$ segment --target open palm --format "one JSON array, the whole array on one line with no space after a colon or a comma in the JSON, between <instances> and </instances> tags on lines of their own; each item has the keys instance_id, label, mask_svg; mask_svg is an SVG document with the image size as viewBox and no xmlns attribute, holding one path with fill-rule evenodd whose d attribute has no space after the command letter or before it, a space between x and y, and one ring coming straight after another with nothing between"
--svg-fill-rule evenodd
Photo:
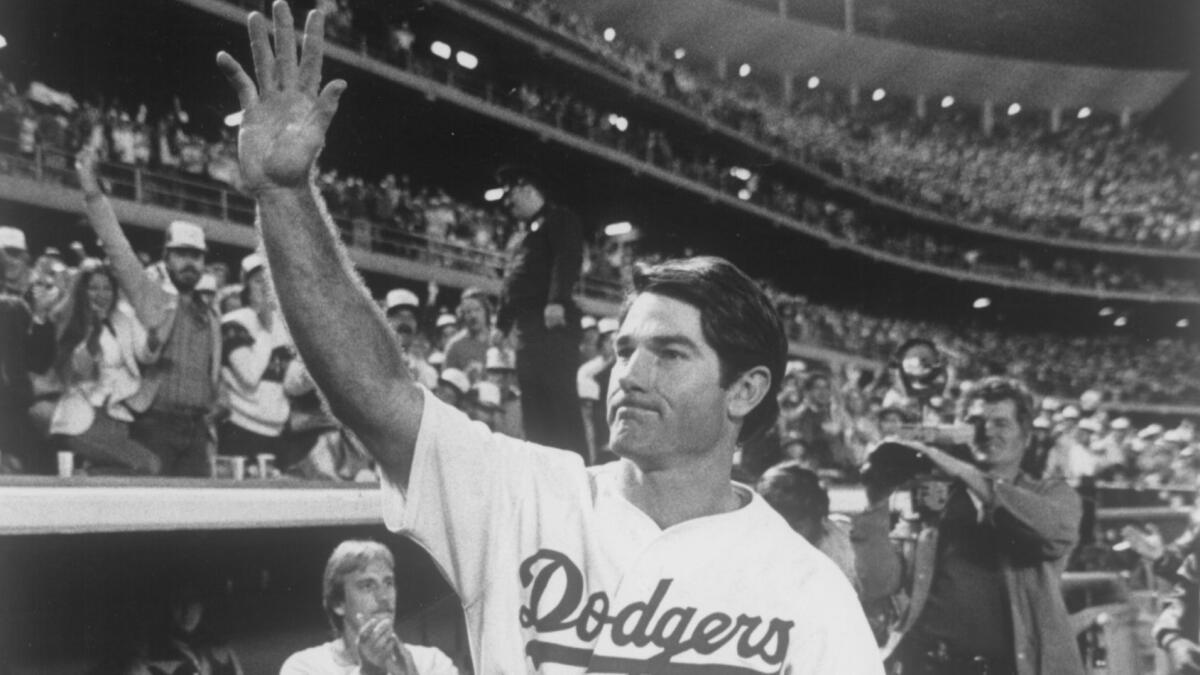
<instances>
[{"instance_id":1,"label":"open palm","mask_svg":"<svg viewBox=\"0 0 1200 675\"><path fill-rule=\"evenodd\" d=\"M253 12L247 20L257 85L227 52L218 53L217 62L236 92L243 110L243 119L239 134L238 155L246 188L251 194L277 187L296 187L306 185L314 162L324 144L325 133L337 109L337 102L347 83L335 79L318 92L324 47L324 17L320 11L310 12L306 23L301 54L298 60L292 13L286 2L277 0L272 7L273 27L261 13ZM273 31L275 40L273 51L270 38Z\"/></svg>"}]
</instances>

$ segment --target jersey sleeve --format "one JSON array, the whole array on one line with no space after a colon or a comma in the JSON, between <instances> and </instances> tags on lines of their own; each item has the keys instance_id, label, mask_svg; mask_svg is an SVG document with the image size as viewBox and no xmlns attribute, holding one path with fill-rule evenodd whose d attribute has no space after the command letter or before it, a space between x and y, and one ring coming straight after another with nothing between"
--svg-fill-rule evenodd
<instances>
[{"instance_id":1,"label":"jersey sleeve","mask_svg":"<svg viewBox=\"0 0 1200 675\"><path fill-rule=\"evenodd\" d=\"M825 675L831 673L842 675L884 675L882 657L856 595L850 584L831 561L823 560L825 570L794 590L794 596L804 598L804 606L792 614L797 620L796 633L797 639L792 641L786 668L783 672L787 675ZM823 608L818 612L810 611L813 606Z\"/></svg>"},{"instance_id":2,"label":"jersey sleeve","mask_svg":"<svg viewBox=\"0 0 1200 675\"><path fill-rule=\"evenodd\" d=\"M518 555L517 539L539 529L538 508L563 509L588 495L586 470L579 455L521 441L489 430L425 390L424 410L406 491L381 477L383 515L387 528L410 537L429 552L465 605L474 602L492 579L490 574L504 564L517 562L506 557Z\"/></svg>"}]
</instances>

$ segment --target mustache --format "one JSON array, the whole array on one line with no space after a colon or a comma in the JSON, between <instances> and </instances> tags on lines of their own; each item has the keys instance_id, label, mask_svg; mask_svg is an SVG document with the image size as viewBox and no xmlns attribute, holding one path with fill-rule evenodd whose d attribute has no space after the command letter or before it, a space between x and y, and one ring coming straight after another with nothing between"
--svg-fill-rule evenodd
<instances>
[{"instance_id":1,"label":"mustache","mask_svg":"<svg viewBox=\"0 0 1200 675\"><path fill-rule=\"evenodd\" d=\"M659 408L650 402L635 396L623 395L619 395L610 397L609 402L610 409L615 410L622 407L648 411L653 412L657 412Z\"/></svg>"}]
</instances>

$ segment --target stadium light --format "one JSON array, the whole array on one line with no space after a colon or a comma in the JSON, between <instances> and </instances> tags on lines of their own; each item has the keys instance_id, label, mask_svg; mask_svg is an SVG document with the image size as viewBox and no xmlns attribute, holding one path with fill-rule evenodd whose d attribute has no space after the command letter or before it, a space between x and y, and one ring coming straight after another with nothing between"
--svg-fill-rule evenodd
<instances>
[{"instance_id":1,"label":"stadium light","mask_svg":"<svg viewBox=\"0 0 1200 675\"><path fill-rule=\"evenodd\" d=\"M1077 119L1084 120L1090 117L1092 113L1092 111L1090 107L1085 106L1080 109L1077 114Z\"/></svg>"},{"instance_id":2,"label":"stadium light","mask_svg":"<svg viewBox=\"0 0 1200 675\"><path fill-rule=\"evenodd\" d=\"M730 175L742 181L748 181L753 176L749 169L734 166L729 171Z\"/></svg>"},{"instance_id":3,"label":"stadium light","mask_svg":"<svg viewBox=\"0 0 1200 675\"><path fill-rule=\"evenodd\" d=\"M820 78L816 76L813 76L808 79L807 84L808 89L812 90L818 88L821 82Z\"/></svg>"},{"instance_id":4,"label":"stadium light","mask_svg":"<svg viewBox=\"0 0 1200 675\"><path fill-rule=\"evenodd\" d=\"M674 49L674 58L677 60L681 60L685 58L687 53L685 49L681 47Z\"/></svg>"},{"instance_id":5,"label":"stadium light","mask_svg":"<svg viewBox=\"0 0 1200 675\"><path fill-rule=\"evenodd\" d=\"M1103 317L1107 317L1113 315L1116 311L1111 307L1104 307L1099 310L1099 316Z\"/></svg>"},{"instance_id":6,"label":"stadium light","mask_svg":"<svg viewBox=\"0 0 1200 675\"><path fill-rule=\"evenodd\" d=\"M456 55L456 62L462 67L468 70L473 70L477 67L479 62L476 56L469 52L463 51L459 51Z\"/></svg>"},{"instance_id":7,"label":"stadium light","mask_svg":"<svg viewBox=\"0 0 1200 675\"><path fill-rule=\"evenodd\" d=\"M1175 324L1177 328L1188 328L1190 325L1190 321L1186 318L1181 318Z\"/></svg>"},{"instance_id":8,"label":"stadium light","mask_svg":"<svg viewBox=\"0 0 1200 675\"><path fill-rule=\"evenodd\" d=\"M752 195L752 193L747 189L744 188L738 191L737 196L740 200L749 201Z\"/></svg>"},{"instance_id":9,"label":"stadium light","mask_svg":"<svg viewBox=\"0 0 1200 675\"><path fill-rule=\"evenodd\" d=\"M973 303L973 308L982 310L987 308L992 305L990 298L986 297L981 297L976 299Z\"/></svg>"},{"instance_id":10,"label":"stadium light","mask_svg":"<svg viewBox=\"0 0 1200 675\"><path fill-rule=\"evenodd\" d=\"M224 119L224 125L231 127L235 127L240 126L243 118L243 111L239 110L226 116Z\"/></svg>"},{"instance_id":11,"label":"stadium light","mask_svg":"<svg viewBox=\"0 0 1200 675\"><path fill-rule=\"evenodd\" d=\"M605 235L609 237L620 237L631 233L633 229L632 223L627 221L620 222L612 223L604 227Z\"/></svg>"},{"instance_id":12,"label":"stadium light","mask_svg":"<svg viewBox=\"0 0 1200 675\"><path fill-rule=\"evenodd\" d=\"M430 50L434 55L447 60L451 58L452 54L452 48L446 43L439 41L435 41L430 45Z\"/></svg>"},{"instance_id":13,"label":"stadium light","mask_svg":"<svg viewBox=\"0 0 1200 675\"><path fill-rule=\"evenodd\" d=\"M944 109L952 107L956 102L953 96L947 95L941 101L941 107Z\"/></svg>"},{"instance_id":14,"label":"stadium light","mask_svg":"<svg viewBox=\"0 0 1200 675\"><path fill-rule=\"evenodd\" d=\"M627 130L629 125L627 118L613 113L607 117L608 123L619 131L623 132Z\"/></svg>"},{"instance_id":15,"label":"stadium light","mask_svg":"<svg viewBox=\"0 0 1200 675\"><path fill-rule=\"evenodd\" d=\"M0 35L0 49L2 49L7 46L7 42L6 38L2 35Z\"/></svg>"},{"instance_id":16,"label":"stadium light","mask_svg":"<svg viewBox=\"0 0 1200 675\"><path fill-rule=\"evenodd\" d=\"M1014 116L1020 113L1022 109L1021 104L1014 102L1007 109L1007 114L1010 116Z\"/></svg>"},{"instance_id":17,"label":"stadium light","mask_svg":"<svg viewBox=\"0 0 1200 675\"><path fill-rule=\"evenodd\" d=\"M882 88L878 88L873 91L872 96L872 101L878 102L884 99L886 95L886 91Z\"/></svg>"},{"instance_id":18,"label":"stadium light","mask_svg":"<svg viewBox=\"0 0 1200 675\"><path fill-rule=\"evenodd\" d=\"M493 188L488 190L484 194L484 199L488 202L493 202L500 201L504 196L506 192L506 188Z\"/></svg>"},{"instance_id":19,"label":"stadium light","mask_svg":"<svg viewBox=\"0 0 1200 675\"><path fill-rule=\"evenodd\" d=\"M739 68L738 72L739 76L744 78L750 75L752 69L749 63L743 63Z\"/></svg>"},{"instance_id":20,"label":"stadium light","mask_svg":"<svg viewBox=\"0 0 1200 675\"><path fill-rule=\"evenodd\" d=\"M1121 316L1114 319L1113 325L1117 327L1123 327L1128 324L1128 320L1126 316Z\"/></svg>"},{"instance_id":21,"label":"stadium light","mask_svg":"<svg viewBox=\"0 0 1200 675\"><path fill-rule=\"evenodd\" d=\"M607 42L613 42L616 37L616 33L615 29L611 27L606 27L603 32L603 39Z\"/></svg>"}]
</instances>

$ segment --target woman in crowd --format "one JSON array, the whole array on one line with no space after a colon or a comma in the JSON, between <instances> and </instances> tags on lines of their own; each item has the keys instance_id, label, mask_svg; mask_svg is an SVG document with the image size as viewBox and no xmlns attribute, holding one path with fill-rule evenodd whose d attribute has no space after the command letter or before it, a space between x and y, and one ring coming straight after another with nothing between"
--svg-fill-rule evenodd
<instances>
[{"instance_id":1,"label":"woman in crowd","mask_svg":"<svg viewBox=\"0 0 1200 675\"><path fill-rule=\"evenodd\" d=\"M118 307L116 280L110 268L100 261L88 260L80 267L68 300L58 311L56 326L56 352L51 375L62 388L62 394L53 407L49 428L91 473L156 474L161 470L159 458L146 447L130 438L129 427L134 417L124 402L138 391L142 383L140 365L152 359L145 330L137 320Z\"/></svg>"}]
</instances>

